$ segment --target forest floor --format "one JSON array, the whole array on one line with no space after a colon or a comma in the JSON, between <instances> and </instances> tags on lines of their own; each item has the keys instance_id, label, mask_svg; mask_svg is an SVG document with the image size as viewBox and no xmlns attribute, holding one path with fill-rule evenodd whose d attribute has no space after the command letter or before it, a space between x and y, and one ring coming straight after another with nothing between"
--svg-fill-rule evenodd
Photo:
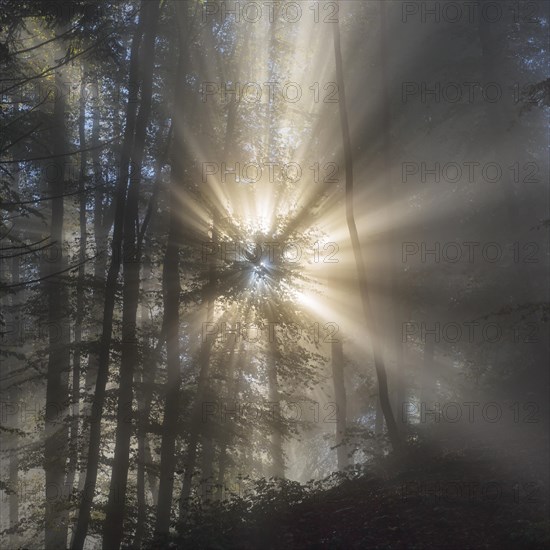
<instances>
[{"instance_id":1,"label":"forest floor","mask_svg":"<svg viewBox=\"0 0 550 550\"><path fill-rule=\"evenodd\" d=\"M513 479L489 464L460 457L449 457L408 469L398 474L373 475L347 481L323 494L295 506L275 524L279 534L273 548L336 549L534 549L550 548L550 523L547 498L541 482Z\"/></svg>"},{"instance_id":2,"label":"forest floor","mask_svg":"<svg viewBox=\"0 0 550 550\"><path fill-rule=\"evenodd\" d=\"M239 549L245 550L268 549L329 549L333 550L364 549L520 549L524 550L550 548L550 523L548 493L548 475L543 472L545 459L531 454L528 461L495 460L494 453L487 458L482 451L428 455L424 451L407 455L406 464L400 465L389 456L353 476L343 476L331 487L303 493L298 497L294 489L282 488L278 492L268 488L239 509L219 509L212 514L195 519L201 524L178 540L172 548Z\"/></svg>"}]
</instances>

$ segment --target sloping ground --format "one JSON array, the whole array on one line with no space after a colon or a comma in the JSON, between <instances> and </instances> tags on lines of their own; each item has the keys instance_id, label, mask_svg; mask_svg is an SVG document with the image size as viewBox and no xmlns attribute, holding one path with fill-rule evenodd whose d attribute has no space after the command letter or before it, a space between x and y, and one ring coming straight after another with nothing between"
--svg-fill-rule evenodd
<instances>
[{"instance_id":1,"label":"sloping ground","mask_svg":"<svg viewBox=\"0 0 550 550\"><path fill-rule=\"evenodd\" d=\"M299 497L294 489L285 496L285 491L266 492L250 501L248 506L241 502L241 511L220 509L208 517L195 518L200 525L175 542L177 548L248 549L461 549L535 549L550 548L550 527L547 478L543 473L538 480L532 474L533 468L527 467L521 479L513 476L511 468L484 458L478 453L467 456L425 457L408 457L407 467L399 467L387 460L377 466L376 471L346 479L330 489L311 491Z\"/></svg>"},{"instance_id":2,"label":"sloping ground","mask_svg":"<svg viewBox=\"0 0 550 550\"><path fill-rule=\"evenodd\" d=\"M507 482L500 483L493 477L491 482L476 482L469 476L463 477L458 470L451 476L447 465L443 480L438 478L436 470L419 476L408 473L400 478L385 480L373 479L347 482L327 494L323 500L296 506L287 517L284 526L289 534L287 545L274 545L280 548L380 548L405 549L452 548L460 549L549 548L550 544L548 534L549 522L544 523L544 504L531 496L524 502L514 494L514 488L506 489ZM499 496L499 484L503 490Z\"/></svg>"}]
</instances>

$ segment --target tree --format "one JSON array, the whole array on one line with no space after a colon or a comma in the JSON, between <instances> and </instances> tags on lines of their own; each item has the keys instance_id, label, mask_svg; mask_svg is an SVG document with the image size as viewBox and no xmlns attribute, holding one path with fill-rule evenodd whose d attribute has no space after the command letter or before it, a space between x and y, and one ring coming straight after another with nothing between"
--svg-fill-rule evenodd
<instances>
[{"instance_id":1,"label":"tree","mask_svg":"<svg viewBox=\"0 0 550 550\"><path fill-rule=\"evenodd\" d=\"M345 385L343 343L335 340L331 344L332 366L333 383L336 408L336 424L335 445L337 450L338 468L341 471L345 470L349 464L348 452L346 439L347 421L346 409L347 405Z\"/></svg>"},{"instance_id":2,"label":"tree","mask_svg":"<svg viewBox=\"0 0 550 550\"><path fill-rule=\"evenodd\" d=\"M68 291L62 274L68 265L64 249L64 215L65 163L64 156L67 152L65 123L67 88L62 70L58 69L55 74L55 84L56 88L52 126L52 143L55 172L49 182L48 192L51 197L51 216L50 233L53 244L46 274L49 278L45 281L48 297L49 354L47 371L44 466L46 481L45 540L45 549L50 550L66 546L68 529L68 498L65 487L66 462L68 455L68 431L65 419L68 411L69 399L68 383L70 368L70 339L68 319ZM60 27L59 31L63 31L66 27Z\"/></svg>"},{"instance_id":3,"label":"tree","mask_svg":"<svg viewBox=\"0 0 550 550\"><path fill-rule=\"evenodd\" d=\"M179 406L179 397L181 381L180 368L180 292L179 244L181 237L181 223L176 206L179 200L177 189L181 189L184 178L182 152L185 146L183 131L184 127L183 106L179 100L183 94L183 84L186 72L188 52L184 38L180 36L180 44L174 99L174 117L173 121L174 137L172 148L171 179L168 238L163 264L163 282L164 312L163 323L166 333L167 363L167 372L160 458L160 476L156 523L155 529L157 536L163 537L168 535L171 521L174 476L177 458L176 451L176 439L178 432ZM183 8L179 3L176 9L180 35L184 34L186 19Z\"/></svg>"},{"instance_id":4,"label":"tree","mask_svg":"<svg viewBox=\"0 0 550 550\"><path fill-rule=\"evenodd\" d=\"M356 263L362 305L366 323L366 328L370 336L378 382L380 405L385 418L389 437L393 447L397 452L401 447L401 440L392 410L388 392L387 375L379 343L379 334L375 320L372 316L367 283L366 269L364 263L353 211L354 207L353 188L353 159L346 103L345 87L342 58L340 32L338 23L333 23L335 60L336 64L336 74L339 93L339 103L340 121L343 137L343 144L345 161L346 187L345 197L346 205L346 219Z\"/></svg>"}]
</instances>

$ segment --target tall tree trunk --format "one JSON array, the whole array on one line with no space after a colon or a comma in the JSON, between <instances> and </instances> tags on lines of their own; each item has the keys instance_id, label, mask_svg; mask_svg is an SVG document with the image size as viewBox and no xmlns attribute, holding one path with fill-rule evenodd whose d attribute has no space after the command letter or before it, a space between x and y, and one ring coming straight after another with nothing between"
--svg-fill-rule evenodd
<instances>
[{"instance_id":1,"label":"tall tree trunk","mask_svg":"<svg viewBox=\"0 0 550 550\"><path fill-rule=\"evenodd\" d=\"M176 440L178 429L179 405L179 395L181 382L180 369L179 322L180 291L179 256L179 218L176 211L177 197L174 186L180 187L183 175L183 168L181 164L182 128L181 117L176 117L171 179L172 179L170 219L168 241L164 259L163 268L164 322L166 336L167 360L167 376L160 459L160 474L156 529L157 535L168 535L170 526L174 475L176 464ZM178 71L178 84L183 77L182 72ZM185 54L180 51L180 61Z\"/></svg>"},{"instance_id":2,"label":"tall tree trunk","mask_svg":"<svg viewBox=\"0 0 550 550\"><path fill-rule=\"evenodd\" d=\"M98 370L99 360L99 345L101 337L101 323L103 316L103 306L105 299L105 287L108 253L107 240L111 225L106 219L105 209L107 205L105 199L105 183L102 173L102 168L99 144L100 138L99 84L97 77L93 77L91 84L89 97L92 117L91 144L91 153L93 172L94 194L93 219L93 232L96 255L93 264L93 282L90 312L92 324L91 343L84 382L84 398L80 413L82 419L81 436L81 461L84 465L87 460L90 434L90 416ZM85 480L85 471L79 474L78 490L83 492Z\"/></svg>"},{"instance_id":3,"label":"tall tree trunk","mask_svg":"<svg viewBox=\"0 0 550 550\"><path fill-rule=\"evenodd\" d=\"M407 419L403 412L404 407L406 406L407 394L407 370L407 353L406 344L402 342L401 333L401 329L404 317L401 313L405 309L399 306L395 321L395 328L396 336L394 340L396 348L396 378L395 407L398 417L398 425L403 425L407 424Z\"/></svg>"},{"instance_id":4,"label":"tall tree trunk","mask_svg":"<svg viewBox=\"0 0 550 550\"><path fill-rule=\"evenodd\" d=\"M6 446L8 453L8 482L12 491L8 497L9 527L12 529L18 525L19 517L19 436L16 432L6 437ZM22 289L12 295L11 303L12 315L13 338L10 344L14 346L14 351L20 351L16 348L22 345L20 339L23 332L21 310L21 304L24 303L25 297L19 294L26 292ZM19 411L21 392L19 385L8 376L10 386L8 392L8 402L14 406L15 410ZM21 259L17 254L11 260L11 284L20 284ZM17 431L20 427L19 414L12 414L9 419L8 427ZM9 536L9 544L14 548L19 548L19 535L16 530ZM22 363L12 356L9 366L8 372L16 373ZM18 194L20 179L20 166L16 165L14 176L14 190ZM14 238L21 238L20 232L15 232ZM1 264L5 260L0 257L0 272L2 271Z\"/></svg>"},{"instance_id":5,"label":"tall tree trunk","mask_svg":"<svg viewBox=\"0 0 550 550\"><path fill-rule=\"evenodd\" d=\"M231 439L231 435L230 430L222 430L222 437L220 443L220 449L218 463L217 485L215 498L219 501L222 501L225 481L225 476L227 465L227 449ZM231 162L231 156L234 151L234 137L236 124L238 104L236 99L231 101L228 108L226 132L223 151L223 159L227 162ZM239 389L239 377L235 378L235 345L232 345L228 362L229 366L226 381L227 390L226 395L228 399L234 398L237 402ZM230 189L232 195L240 202L241 200L241 191L239 187L236 183ZM241 342L237 360L241 360L244 342ZM246 44L248 44L249 34L246 34Z\"/></svg>"},{"instance_id":6,"label":"tall tree trunk","mask_svg":"<svg viewBox=\"0 0 550 550\"><path fill-rule=\"evenodd\" d=\"M272 458L271 473L272 477L285 478L285 468L283 446L283 437L281 424L282 420L281 416L280 397L277 370L278 346L275 331L270 336L269 348L267 356L267 366L268 388L270 402L272 406L273 422L271 440L271 452Z\"/></svg>"},{"instance_id":7,"label":"tall tree trunk","mask_svg":"<svg viewBox=\"0 0 550 550\"><path fill-rule=\"evenodd\" d=\"M19 523L19 436L15 433L8 437L7 446L9 454L8 476L10 489L13 491L9 496L8 506L9 508L9 527L13 528ZM15 337L17 340L21 332L21 320L15 295L12 301L12 306L14 309L14 321L13 325L16 332ZM19 407L20 391L18 385L11 381L12 385L9 392L9 402L15 405L17 411ZM19 257L12 258L12 284L18 284L20 280L20 270ZM11 416L9 427L15 430L19 429L19 415L15 414ZM17 532L10 535L10 545L16 549L19 545L19 536Z\"/></svg>"},{"instance_id":8,"label":"tall tree trunk","mask_svg":"<svg viewBox=\"0 0 550 550\"><path fill-rule=\"evenodd\" d=\"M205 482L203 486L205 490L202 497L207 501L209 492L207 489L213 478L214 446L212 431L208 425L204 425L201 436L202 454L202 477ZM216 267L214 257L210 257L209 261L208 284L210 290L208 294L207 315L207 323L212 323L214 317L216 274ZM218 230L218 215L214 207L214 211L212 217L212 241L215 247L219 241ZM203 401L210 401L215 398L211 395L211 387L207 383L203 397ZM208 352L204 356L204 360L210 362L211 353L213 342L203 342L202 345L208 348Z\"/></svg>"},{"instance_id":9,"label":"tall tree trunk","mask_svg":"<svg viewBox=\"0 0 550 550\"><path fill-rule=\"evenodd\" d=\"M137 473L137 501L138 505L136 533L133 543L133 547L140 548L145 535L146 523L146 505L145 484L146 476L154 507L158 505L158 480L156 474L152 471L153 459L148 435L150 411L159 359L158 357L166 336L165 325L166 320L163 318L163 324L161 328L158 341L152 353L151 362L145 362L146 368L142 368L142 373L135 373L136 383L141 386L141 391L137 393L137 406L138 410L137 421L138 454ZM151 199L150 208L155 200L154 196L160 184L161 172L165 159L165 155L158 162L155 188ZM151 342L149 338L145 343L146 348L151 348ZM171 130L167 140L167 149L171 140ZM143 310L140 314L140 323L145 317ZM163 136L162 128L159 132L159 137ZM140 303L140 309L145 309Z\"/></svg>"},{"instance_id":10,"label":"tall tree trunk","mask_svg":"<svg viewBox=\"0 0 550 550\"><path fill-rule=\"evenodd\" d=\"M144 420L142 416L144 405L142 397L138 395L137 399L138 401L138 437L137 471L136 488L137 509L136 526L136 531L132 546L140 550L145 532L147 515L146 510L145 479L145 448L146 434L141 423ZM141 375L139 382L143 383L143 378Z\"/></svg>"},{"instance_id":11,"label":"tall tree trunk","mask_svg":"<svg viewBox=\"0 0 550 550\"><path fill-rule=\"evenodd\" d=\"M55 173L49 182L49 195L54 197L51 201L51 236L52 244L48 273L51 277L44 282L48 298L49 350L46 395L44 464L46 488L45 523L45 550L65 548L67 544L68 522L68 500L64 484L66 463L68 451L68 429L65 420L69 399L68 379L70 368L70 340L68 318L68 295L65 277L61 272L66 268L67 262L64 254L63 237L64 213L64 187L66 140L65 118L67 86L59 69L55 75L56 92L54 102L52 137Z\"/></svg>"},{"instance_id":12,"label":"tall tree trunk","mask_svg":"<svg viewBox=\"0 0 550 550\"><path fill-rule=\"evenodd\" d=\"M337 85L339 90L339 108L344 150L346 179L346 219L356 262L361 299L365 320L366 328L371 337L375 368L377 375L381 408L384 414L389 436L393 449L397 451L401 448L401 440L392 410L388 392L387 375L380 347L379 336L376 323L371 310L366 271L353 210L354 204L353 156L346 102L345 84L344 80L339 23L333 23Z\"/></svg>"},{"instance_id":13,"label":"tall tree trunk","mask_svg":"<svg viewBox=\"0 0 550 550\"><path fill-rule=\"evenodd\" d=\"M338 471L343 471L349 466L349 460L347 446L345 442L347 423L347 405L344 370L344 362L343 345L341 341L334 341L331 343L332 367L332 372L334 392L334 396L336 408L336 426L335 443L337 450Z\"/></svg>"},{"instance_id":14,"label":"tall tree trunk","mask_svg":"<svg viewBox=\"0 0 550 550\"><path fill-rule=\"evenodd\" d=\"M118 397L115 446L110 488L103 533L103 546L110 549L118 550L122 542L129 463L130 442L132 431L132 416L134 368L139 359L136 328L137 310L139 298L139 283L140 263L136 228L139 218L139 198L141 174L147 127L150 119L154 60L154 50L160 3L156 0L147 4L147 17L144 35L141 68L143 72L140 107L137 119L132 157L132 167L124 217L123 240L123 276L122 348Z\"/></svg>"},{"instance_id":15,"label":"tall tree trunk","mask_svg":"<svg viewBox=\"0 0 550 550\"><path fill-rule=\"evenodd\" d=\"M147 436L147 425L149 421L148 415L145 417L146 399L145 380L147 379L145 372L150 370L148 362L143 360L141 372L134 372L134 383L136 387L137 415L136 421L137 425L137 443L138 447L137 458L136 491L137 509L136 524L136 528L133 545L136 549L140 549L145 535L147 516L146 503L146 462L145 451ZM139 305L139 326L142 331L146 329L146 325L145 321L147 316L145 303L142 300ZM150 258L146 254L147 258L142 262L144 278L147 279L151 272ZM146 337L143 343L145 349L149 349L151 345L150 338ZM145 280L143 286L144 294L148 289Z\"/></svg>"},{"instance_id":16,"label":"tall tree trunk","mask_svg":"<svg viewBox=\"0 0 550 550\"><path fill-rule=\"evenodd\" d=\"M146 476L148 480L153 502L156 507L158 500L158 481L151 467L153 462L148 436L151 404L158 365L158 354L166 336L166 317L164 317L160 333L159 341L151 357L144 359L141 371L135 373L135 382L141 389L137 394L137 403L138 413L136 422L137 426L138 451L137 466L137 523L133 546L140 548L145 535L147 514L146 505ZM171 124L166 141L166 149L157 159L153 190L140 233L140 250L155 209L159 190L162 184L162 170L166 161L171 141L172 129ZM154 277L151 261L150 253L146 253L143 263L143 270L146 280L143 286L144 292L150 291L148 281ZM139 322L142 329L147 328L145 321L147 315L144 303L140 302ZM156 142L160 142L164 139L165 120L160 124ZM144 343L144 349L152 349L151 338L147 338Z\"/></svg>"},{"instance_id":17,"label":"tall tree trunk","mask_svg":"<svg viewBox=\"0 0 550 550\"><path fill-rule=\"evenodd\" d=\"M88 529L92 504L97 481L101 439L101 423L109 371L109 362L117 281L121 262L121 249L123 230L123 224L129 168L134 138L137 108L137 89L139 82L139 59L138 54L142 38L145 21L147 17L147 0L142 0L140 18L132 42L128 87L130 96L128 100L123 145L121 153L120 171L115 200L115 210L111 260L105 286L105 297L101 338L99 349L96 383L92 407L93 420L90 426L90 434L85 479L77 524L72 543L72 550L82 550Z\"/></svg>"},{"instance_id":18,"label":"tall tree trunk","mask_svg":"<svg viewBox=\"0 0 550 550\"><path fill-rule=\"evenodd\" d=\"M434 359L435 343L434 338L430 335L426 335L424 343L423 362L423 367L421 379L421 388L420 395L421 407L423 402L427 409L431 409L433 404L431 402L434 395L433 391L435 386L434 379L435 372L434 363Z\"/></svg>"},{"instance_id":19,"label":"tall tree trunk","mask_svg":"<svg viewBox=\"0 0 550 550\"><path fill-rule=\"evenodd\" d=\"M82 152L80 156L79 191L79 225L80 235L77 283L76 294L76 310L74 336L73 366L71 395L72 399L72 418L70 428L70 455L66 485L68 490L72 492L78 461L78 441L80 398L81 357L82 329L84 314L84 294L85 262L87 242L86 211L86 195L85 191L87 158L86 152ZM86 86L86 76L83 69L80 91L79 136L79 146L83 151L86 147L85 130L85 116L86 102L85 98Z\"/></svg>"},{"instance_id":20,"label":"tall tree trunk","mask_svg":"<svg viewBox=\"0 0 550 550\"><path fill-rule=\"evenodd\" d=\"M196 466L198 446L199 440L202 434L201 427L203 423L202 419L203 411L203 403L205 403L208 392L208 382L210 367L210 357L214 340L208 337L201 346L198 359L199 367L199 372L196 396L194 401L190 418L190 432L188 438L183 480L182 487L179 499L179 511L180 521L185 521L192 487L192 480ZM214 292L213 286L209 285L204 290L205 300L207 303L207 309L206 316L207 322L212 322L215 303L210 297ZM220 324L226 322L227 314L222 314L218 320Z\"/></svg>"},{"instance_id":21,"label":"tall tree trunk","mask_svg":"<svg viewBox=\"0 0 550 550\"><path fill-rule=\"evenodd\" d=\"M213 343L210 338L202 342L199 354L199 375L197 387L197 391L191 415L190 431L187 449L186 463L184 469L184 474L182 487L179 504L180 510L180 520L185 520L192 486L192 479L196 465L197 455L197 449L201 433L201 424L202 408L207 390L210 365L210 356ZM211 296L214 290L210 283L205 290L205 295L207 302L206 323L212 323L214 310L214 301Z\"/></svg>"},{"instance_id":22,"label":"tall tree trunk","mask_svg":"<svg viewBox=\"0 0 550 550\"><path fill-rule=\"evenodd\" d=\"M211 489L214 476L215 447L212 433L208 426L205 426L202 435L202 464L201 468L203 485L202 497L203 501L203 506L209 501L211 501L213 497ZM207 397L207 401L211 401L211 397Z\"/></svg>"},{"instance_id":23,"label":"tall tree trunk","mask_svg":"<svg viewBox=\"0 0 550 550\"><path fill-rule=\"evenodd\" d=\"M225 475L228 463L227 449L231 442L234 429L232 429L236 424L231 420L224 419L223 424L226 424L226 428L222 430L220 445L220 450L218 464L218 471L216 487L216 500L221 501L223 497L223 493L225 484ZM235 355L236 346L232 344L227 362L228 368L225 381L226 389L225 395L227 400L232 400L238 402L241 373L240 369L236 372L236 363L242 360L244 345L244 341L239 344L239 352Z\"/></svg>"},{"instance_id":24,"label":"tall tree trunk","mask_svg":"<svg viewBox=\"0 0 550 550\"><path fill-rule=\"evenodd\" d=\"M179 398L181 384L179 331L180 315L180 280L179 245L181 234L181 226L176 209L178 198L177 189L181 189L184 176L182 153L185 147L184 134L184 115L181 100L187 64L187 42L181 35L185 26L184 8L179 3L176 7L180 36L178 62L174 100L174 117L172 125L174 138L172 146L172 166L171 173L169 235L163 265L163 280L164 315L163 324L166 337L167 361L167 374L160 458L160 473L156 523L155 528L156 536L162 538L169 534L173 496L173 485L177 459L176 450L176 441L178 432Z\"/></svg>"},{"instance_id":25,"label":"tall tree trunk","mask_svg":"<svg viewBox=\"0 0 550 550\"><path fill-rule=\"evenodd\" d=\"M398 417L398 426L402 418L400 412L403 406L406 392L404 357L404 344L402 340L402 329L404 305L401 301L405 298L400 290L399 269L401 257L400 253L402 240L399 227L400 219L400 211L394 207L390 214L390 228L388 232L388 242L389 246L388 263L390 267L388 296L390 296L391 313L388 325L388 346L394 350L395 356L395 367L393 389L394 401ZM390 83L388 75L391 67L391 60L389 52L389 41L390 31L388 27L387 6L384 0L379 0L381 22L380 37L380 58L382 117L381 131L383 146L383 182L386 193L384 197L387 205L394 204L397 197L392 174L393 161L392 138L392 124L390 98Z\"/></svg>"},{"instance_id":26,"label":"tall tree trunk","mask_svg":"<svg viewBox=\"0 0 550 550\"><path fill-rule=\"evenodd\" d=\"M154 507L158 506L158 495L159 483L156 475L152 470L153 460L148 435L148 429L150 412L158 361L157 357L165 337L165 331L162 327L159 341L153 353L153 360L141 377L142 393L137 397L138 401L138 460L137 483L138 516L134 546L139 549L145 535L146 504L145 487L146 476Z\"/></svg>"},{"instance_id":27,"label":"tall tree trunk","mask_svg":"<svg viewBox=\"0 0 550 550\"><path fill-rule=\"evenodd\" d=\"M380 393L380 389L378 387L378 392L376 395L376 401L375 422L375 426L374 431L375 435L382 435L383 431L384 421L384 417L381 405Z\"/></svg>"},{"instance_id":28,"label":"tall tree trunk","mask_svg":"<svg viewBox=\"0 0 550 550\"><path fill-rule=\"evenodd\" d=\"M144 373L147 362L144 358L142 362L142 369L134 371L134 385L136 389L137 415L136 419L137 429L137 455L136 488L137 514L136 512L136 528L132 546L140 550L145 533L147 516L146 504L145 475L145 454L146 424L148 420L143 414L145 405L144 394ZM141 332L145 329L146 308L143 300L139 302L138 311L138 322ZM142 262L143 270L142 280L147 277L146 273L150 267L150 262L144 259ZM144 349L149 349L150 345L150 339L145 337L143 343ZM142 287L145 295L147 285L144 280Z\"/></svg>"}]
</instances>

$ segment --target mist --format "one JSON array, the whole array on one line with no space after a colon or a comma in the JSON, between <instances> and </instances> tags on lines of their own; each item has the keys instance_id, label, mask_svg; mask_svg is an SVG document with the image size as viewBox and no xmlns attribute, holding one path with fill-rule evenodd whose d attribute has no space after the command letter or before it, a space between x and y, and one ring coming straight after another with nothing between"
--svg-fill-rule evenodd
<instances>
[{"instance_id":1,"label":"mist","mask_svg":"<svg viewBox=\"0 0 550 550\"><path fill-rule=\"evenodd\" d=\"M549 541L549 204L548 122L550 94L548 63L550 4L543 1L226 0L0 1L0 215L0 547L7 549L152 549L547 548Z\"/></svg>"}]
</instances>

